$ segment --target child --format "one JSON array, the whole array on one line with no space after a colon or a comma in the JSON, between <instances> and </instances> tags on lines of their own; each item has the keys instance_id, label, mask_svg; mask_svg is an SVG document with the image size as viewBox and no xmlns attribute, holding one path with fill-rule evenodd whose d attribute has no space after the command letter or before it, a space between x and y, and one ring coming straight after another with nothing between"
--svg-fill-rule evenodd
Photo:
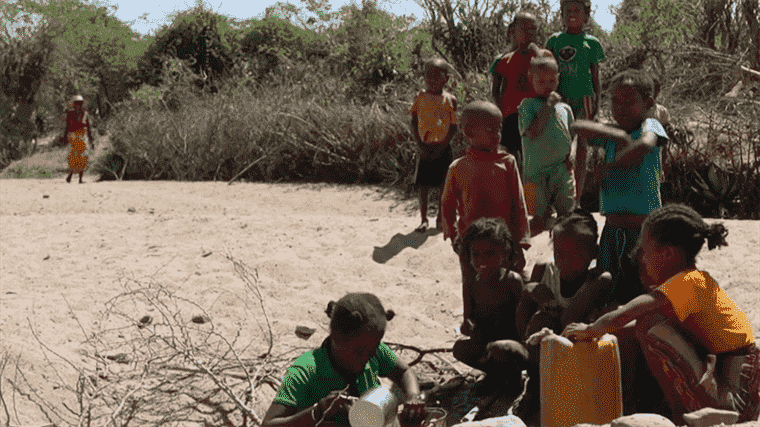
<instances>
[{"instance_id":1,"label":"child","mask_svg":"<svg viewBox=\"0 0 760 427\"><path fill-rule=\"evenodd\" d=\"M427 90L418 95L411 109L413 134L418 144L419 151L415 182L419 189L420 208L422 220L421 224L415 231L424 233L428 227L427 213L428 205L428 193L431 188L436 188L440 191L445 179L448 168L453 159L450 142L457 130L457 118L456 114L457 106L456 98L448 92L442 91L448 80L449 64L441 59L433 59L426 62L425 71ZM439 209L435 227L441 229L441 211L439 202Z\"/></svg>"},{"instance_id":2,"label":"child","mask_svg":"<svg viewBox=\"0 0 760 427\"><path fill-rule=\"evenodd\" d=\"M520 133L518 127L517 107L523 99L535 96L528 78L528 68L537 48L535 44L538 22L536 16L526 11L522 11L517 13L509 27L508 32L515 50L505 55L497 56L489 71L493 76L492 95L503 116L501 137L500 144L518 159L518 167L522 167L522 154Z\"/></svg>"},{"instance_id":3,"label":"child","mask_svg":"<svg viewBox=\"0 0 760 427\"><path fill-rule=\"evenodd\" d=\"M721 224L708 225L693 209L683 205L671 204L653 211L646 219L635 251L640 253L644 275L657 286L651 292L637 297L625 305L601 317L592 324L572 323L565 329L564 334L574 339L588 339L598 337L605 333L612 333L636 319L636 334L649 367L666 396L676 425L683 425L682 415L707 407L732 410L739 413L738 423L757 420L760 412L760 348L756 345L750 320L708 273L696 269L695 259L706 239L709 249L726 245L727 229Z\"/></svg>"},{"instance_id":4,"label":"child","mask_svg":"<svg viewBox=\"0 0 760 427\"><path fill-rule=\"evenodd\" d=\"M531 283L526 284L517 313L517 327L521 334L521 339L526 339L546 326L559 334L569 323L585 321L604 305L604 296L609 292L612 282L612 275L599 267L591 267L592 261L597 257L599 249L597 242L598 233L597 223L590 213L581 210L577 210L559 219L550 232L553 242L554 262L547 264L536 264L531 277Z\"/></svg>"},{"instance_id":5,"label":"child","mask_svg":"<svg viewBox=\"0 0 760 427\"><path fill-rule=\"evenodd\" d=\"M328 305L326 312L330 318L330 334L323 342L320 348L308 352L299 357L287 371L277 394L269 408L262 423L263 427L282 426L317 426L327 419L330 425L341 424L349 425L347 415L352 401L348 396L360 397L365 391L381 385L378 376L391 378L405 393L406 399L401 417L418 425L424 416L424 403L421 399L418 383L412 371L381 341L386 328L386 322L394 317L393 311L385 311L377 296L366 293L349 293L337 302L331 301Z\"/></svg>"},{"instance_id":6,"label":"child","mask_svg":"<svg viewBox=\"0 0 760 427\"><path fill-rule=\"evenodd\" d=\"M67 111L66 120L66 133L68 142L71 146L71 150L67 160L70 168L70 172L66 180L70 184L73 173L77 172L79 176L79 183L82 183L83 174L88 166L88 157L85 153L87 148L87 144L84 139L85 131L91 144L93 140L87 111L83 109L84 100L82 96L77 95L72 98L73 109Z\"/></svg>"},{"instance_id":7,"label":"child","mask_svg":"<svg viewBox=\"0 0 760 427\"><path fill-rule=\"evenodd\" d=\"M513 266L515 245L504 221L497 218L479 218L468 226L461 240L460 249L464 261L462 267L470 270L469 276L475 277L472 282L463 284L464 320L461 327L461 333L472 338L457 341L453 348L453 354L456 359L470 366L486 373L487 386L520 385L520 365L527 360L527 351L515 340L519 340L519 335L515 325L515 314L522 289L522 280L520 274L509 269ZM490 343L499 340L514 340L511 347L518 350L503 352L498 355L494 354L499 347Z\"/></svg>"},{"instance_id":8,"label":"child","mask_svg":"<svg viewBox=\"0 0 760 427\"><path fill-rule=\"evenodd\" d=\"M515 159L512 155L499 150L500 133L502 116L498 106L484 101L476 101L465 106L462 117L462 123L464 134L470 145L464 156L455 160L449 168L443 192L441 204L444 238L450 238L456 251L460 256L464 287L473 280L459 244L459 237L470 224L480 217L492 217L504 220L510 233L519 246L516 250L517 271L521 273L526 261L522 252L530 247L530 234L523 190Z\"/></svg>"},{"instance_id":9,"label":"child","mask_svg":"<svg viewBox=\"0 0 760 427\"><path fill-rule=\"evenodd\" d=\"M557 211L558 217L569 214L574 208L577 197L575 180L573 172L575 151L584 166L577 169L581 176L585 175L585 145L575 147L569 128L573 115L570 107L560 101L560 96L555 91L558 84L558 66L550 51L541 48L536 57L532 58L528 76L537 97L524 99L518 108L519 114L519 126L523 141L524 160L525 194L528 211L533 217L530 227L534 235L540 233L545 227L553 206Z\"/></svg>"},{"instance_id":10,"label":"child","mask_svg":"<svg viewBox=\"0 0 760 427\"><path fill-rule=\"evenodd\" d=\"M559 62L560 80L558 92L571 107L575 118L592 120L598 107L601 88L598 64L605 61L606 57L599 41L596 37L586 34L584 28L590 16L591 4L590 0L560 0L560 7L567 31L553 34L546 43L546 47L553 52ZM586 97L594 98L590 110L585 109L584 102Z\"/></svg>"},{"instance_id":11,"label":"child","mask_svg":"<svg viewBox=\"0 0 760 427\"><path fill-rule=\"evenodd\" d=\"M660 183L660 147L666 143L668 137L658 121L646 118L646 113L653 105L653 87L651 79L646 73L636 70L628 70L615 76L611 83L613 115L618 127L609 126L585 120L576 120L570 127L581 137L586 138L590 145L603 147L605 151L605 172L600 191L600 211L606 218L600 242L599 266L612 274L614 293L611 297L621 304L629 301L641 291L632 272L636 270L627 256L637 241L643 221L650 212L661 206ZM632 280L631 284L623 285L623 280Z\"/></svg>"}]
</instances>

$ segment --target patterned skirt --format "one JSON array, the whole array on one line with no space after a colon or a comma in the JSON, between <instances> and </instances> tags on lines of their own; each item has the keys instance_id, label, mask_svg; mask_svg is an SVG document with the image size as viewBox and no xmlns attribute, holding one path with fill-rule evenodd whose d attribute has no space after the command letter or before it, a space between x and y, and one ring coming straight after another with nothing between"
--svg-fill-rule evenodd
<instances>
[{"instance_id":1,"label":"patterned skirt","mask_svg":"<svg viewBox=\"0 0 760 427\"><path fill-rule=\"evenodd\" d=\"M692 342L681 332L679 327L672 320L659 323L647 331L637 331L637 336L650 369L655 376L667 399L675 418L679 418L684 414L708 407L732 410L739 413L738 423L757 420L760 413L760 348L754 344L734 352L716 355L717 365L715 375L721 389L725 391L720 401L708 393L705 387L699 383L706 370L706 364L703 356Z\"/></svg>"},{"instance_id":2,"label":"patterned skirt","mask_svg":"<svg viewBox=\"0 0 760 427\"><path fill-rule=\"evenodd\" d=\"M68 142L71 148L67 161L70 168L73 172L81 173L87 170L88 166L88 156L85 154L87 147L85 140L86 129L79 129L81 130L73 131L68 133Z\"/></svg>"}]
</instances>

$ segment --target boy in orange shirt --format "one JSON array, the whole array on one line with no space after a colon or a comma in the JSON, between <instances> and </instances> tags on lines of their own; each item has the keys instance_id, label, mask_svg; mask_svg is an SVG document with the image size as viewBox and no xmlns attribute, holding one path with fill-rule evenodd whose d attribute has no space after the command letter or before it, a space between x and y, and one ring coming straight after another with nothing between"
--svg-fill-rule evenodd
<instances>
[{"instance_id":1,"label":"boy in orange shirt","mask_svg":"<svg viewBox=\"0 0 760 427\"><path fill-rule=\"evenodd\" d=\"M453 95L443 90L448 80L448 71L451 67L446 61L437 58L425 62L425 73L427 90L419 94L410 110L412 116L411 127L419 149L415 177L415 184L419 189L421 224L415 231L424 233L428 227L427 213L428 207L428 194L431 189L436 188L440 191L444 183L448 168L453 159L453 155L450 142L457 130L457 101ZM441 211L439 202L439 209L436 221L436 229L441 227Z\"/></svg>"},{"instance_id":2,"label":"boy in orange shirt","mask_svg":"<svg viewBox=\"0 0 760 427\"><path fill-rule=\"evenodd\" d=\"M523 250L530 248L530 234L527 211L522 185L514 156L499 149L499 145L502 115L498 107L490 102L476 101L465 106L462 116L463 131L470 145L464 156L455 160L449 168L442 196L441 205L444 239L450 238L456 251L460 256L464 282L471 280L467 275L467 261L461 257L463 252L459 246L459 238L471 223L479 218L490 217L504 220L514 241L519 247L516 251L516 271L521 274L525 264Z\"/></svg>"}]
</instances>

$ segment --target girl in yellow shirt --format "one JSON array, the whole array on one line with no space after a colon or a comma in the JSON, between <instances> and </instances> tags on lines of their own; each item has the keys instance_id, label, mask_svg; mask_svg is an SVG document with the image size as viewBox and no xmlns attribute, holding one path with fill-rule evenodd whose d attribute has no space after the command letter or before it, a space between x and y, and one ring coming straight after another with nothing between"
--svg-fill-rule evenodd
<instances>
[{"instance_id":1,"label":"girl in yellow shirt","mask_svg":"<svg viewBox=\"0 0 760 427\"><path fill-rule=\"evenodd\" d=\"M649 284L650 291L600 318L592 324L573 323L567 326L563 334L574 339L587 339L599 337L605 333L614 333L636 319L636 336L648 365L665 395L675 423L682 426L684 414L708 407L736 411L739 415L738 422L757 420L760 412L760 348L756 345L750 320L708 273L696 269L695 259L706 239L709 249L726 245L727 229L721 224L706 224L695 210L683 205L671 204L653 211L644 222L640 238L633 254L639 262L643 282Z\"/></svg>"}]
</instances>

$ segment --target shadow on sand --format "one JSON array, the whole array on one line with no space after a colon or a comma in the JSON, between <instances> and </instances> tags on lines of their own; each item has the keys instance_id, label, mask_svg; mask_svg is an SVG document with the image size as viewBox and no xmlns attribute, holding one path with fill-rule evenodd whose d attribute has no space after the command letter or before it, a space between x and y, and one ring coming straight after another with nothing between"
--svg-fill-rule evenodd
<instances>
[{"instance_id":1,"label":"shadow on sand","mask_svg":"<svg viewBox=\"0 0 760 427\"><path fill-rule=\"evenodd\" d=\"M430 228L421 233L414 231L405 235L399 233L395 234L385 246L381 247L374 247L372 258L375 262L383 264L387 262L406 248L411 248L418 249L430 236L434 236L442 232L435 228Z\"/></svg>"}]
</instances>

